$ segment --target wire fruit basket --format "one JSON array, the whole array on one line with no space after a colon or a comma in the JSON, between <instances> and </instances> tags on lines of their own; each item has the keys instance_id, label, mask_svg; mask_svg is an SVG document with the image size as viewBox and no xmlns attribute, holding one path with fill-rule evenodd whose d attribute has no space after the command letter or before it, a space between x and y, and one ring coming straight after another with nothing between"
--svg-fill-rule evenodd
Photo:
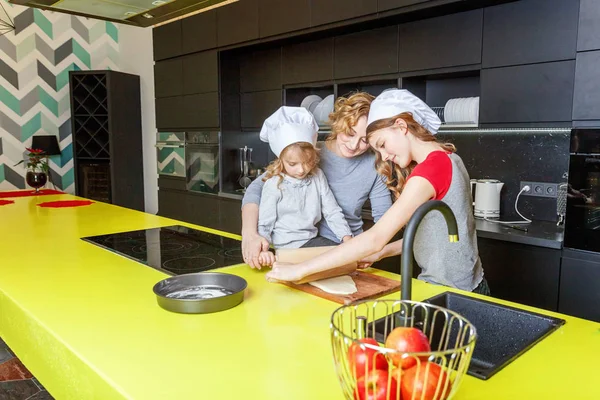
<instances>
[{"instance_id":1,"label":"wire fruit basket","mask_svg":"<svg viewBox=\"0 0 600 400\"><path fill-rule=\"evenodd\" d=\"M331 320L331 341L336 372L346 399L360 400L369 399L404 400L449 400L455 395L468 368L477 338L476 329L467 319L452 311L436 305L406 300L370 300L343 306L334 311ZM419 352L405 352L397 349L407 349L402 345L407 343Z\"/></svg>"}]
</instances>

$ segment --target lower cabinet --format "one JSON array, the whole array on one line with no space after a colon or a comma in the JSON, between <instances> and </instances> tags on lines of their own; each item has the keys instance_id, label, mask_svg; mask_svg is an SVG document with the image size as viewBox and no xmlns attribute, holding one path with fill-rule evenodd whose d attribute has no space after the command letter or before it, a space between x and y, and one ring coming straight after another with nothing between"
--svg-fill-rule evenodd
<instances>
[{"instance_id":1,"label":"lower cabinet","mask_svg":"<svg viewBox=\"0 0 600 400\"><path fill-rule=\"evenodd\" d=\"M484 238L478 238L479 252L483 267L484 273L489 285L492 297L498 298L544 309L557 312L561 262L561 250L545 248Z\"/></svg>"},{"instance_id":2,"label":"lower cabinet","mask_svg":"<svg viewBox=\"0 0 600 400\"><path fill-rule=\"evenodd\" d=\"M562 261L560 281L560 289L558 309L559 312L578 317L600 322L600 254L574 250L564 249Z\"/></svg>"},{"instance_id":3,"label":"lower cabinet","mask_svg":"<svg viewBox=\"0 0 600 400\"><path fill-rule=\"evenodd\" d=\"M242 224L241 213L241 200L222 198L220 200L220 211L219 215L220 223L220 230L230 233L241 235L241 228Z\"/></svg>"}]
</instances>

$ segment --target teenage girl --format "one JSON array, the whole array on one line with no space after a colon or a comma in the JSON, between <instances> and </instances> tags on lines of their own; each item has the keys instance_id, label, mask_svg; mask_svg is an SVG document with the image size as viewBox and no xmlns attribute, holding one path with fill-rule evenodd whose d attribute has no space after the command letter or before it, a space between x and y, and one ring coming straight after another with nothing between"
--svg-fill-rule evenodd
<instances>
[{"instance_id":1,"label":"teenage girl","mask_svg":"<svg viewBox=\"0 0 600 400\"><path fill-rule=\"evenodd\" d=\"M318 168L319 156L316 147L318 126L312 114L304 108L283 106L264 122L260 135L261 140L268 142L272 151L278 158L267 167L262 192L259 209L258 233L269 241L275 249L282 248L297 248L309 245L311 240L316 240L318 233L317 225L323 216L339 241L349 240L352 236L352 232L338 204L329 187L324 173ZM262 265L271 265L275 262L273 252L262 251L259 257Z\"/></svg>"},{"instance_id":2,"label":"teenage girl","mask_svg":"<svg viewBox=\"0 0 600 400\"><path fill-rule=\"evenodd\" d=\"M384 92L372 102L368 117L367 136L370 146L377 151L377 167L380 173L387 177L387 185L397 199L387 213L370 229L338 247L308 261L295 265L276 263L266 277L271 281L296 281L308 275L359 260L370 262L401 253L402 240L388 243L398 231L403 228L418 207L432 199L444 201L454 212L458 224L460 241L449 243L444 217L438 212L431 212L422 221L417 231L414 244L414 256L422 271L418 278L427 282L485 294L489 293L478 252L470 188L470 179L462 161L451 144L437 142L434 136L442 122L425 103L408 91L395 89Z\"/></svg>"}]
</instances>

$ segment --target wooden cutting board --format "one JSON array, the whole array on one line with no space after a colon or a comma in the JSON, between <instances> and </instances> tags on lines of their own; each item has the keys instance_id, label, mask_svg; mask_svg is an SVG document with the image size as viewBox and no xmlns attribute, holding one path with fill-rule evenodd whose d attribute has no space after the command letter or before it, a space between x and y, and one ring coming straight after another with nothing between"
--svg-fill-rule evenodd
<instances>
[{"instance_id":1,"label":"wooden cutting board","mask_svg":"<svg viewBox=\"0 0 600 400\"><path fill-rule=\"evenodd\" d=\"M301 284L297 284L285 281L285 285L305 292L334 302L346 305L356 301L377 298L392 293L400 291L401 284L400 280L394 280L363 271L356 271L348 275L353 278L358 290L357 292L346 296L327 293L316 287L307 283Z\"/></svg>"}]
</instances>

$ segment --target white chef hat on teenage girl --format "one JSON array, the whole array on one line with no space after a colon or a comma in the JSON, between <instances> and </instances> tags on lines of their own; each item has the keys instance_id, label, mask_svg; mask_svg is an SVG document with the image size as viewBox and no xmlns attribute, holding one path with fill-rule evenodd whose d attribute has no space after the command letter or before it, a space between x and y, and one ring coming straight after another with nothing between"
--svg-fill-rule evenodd
<instances>
[{"instance_id":1,"label":"white chef hat on teenage girl","mask_svg":"<svg viewBox=\"0 0 600 400\"><path fill-rule=\"evenodd\" d=\"M414 120L428 130L431 134L435 135L441 125L441 121L434 111L423 101L409 91L404 89L390 89L383 92L372 101L369 111L367 125L375 121L390 118L396 116L404 112L410 112Z\"/></svg>"},{"instance_id":2,"label":"white chef hat on teenage girl","mask_svg":"<svg viewBox=\"0 0 600 400\"><path fill-rule=\"evenodd\" d=\"M304 142L316 145L318 131L319 127L312 113L302 107L296 107L282 106L264 121L260 134L260 139L264 142L269 143L271 149L278 158L282 150L293 143Z\"/></svg>"}]
</instances>

